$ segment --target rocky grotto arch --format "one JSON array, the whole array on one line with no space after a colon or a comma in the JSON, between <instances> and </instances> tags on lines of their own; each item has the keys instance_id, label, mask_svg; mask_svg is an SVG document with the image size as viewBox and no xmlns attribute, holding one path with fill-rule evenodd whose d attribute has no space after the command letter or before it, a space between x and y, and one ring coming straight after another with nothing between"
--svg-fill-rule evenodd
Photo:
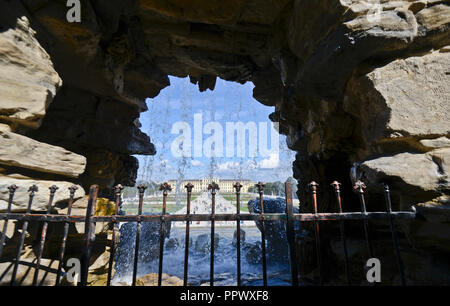
<instances>
[{"instance_id":1,"label":"rocky grotto arch","mask_svg":"<svg viewBox=\"0 0 450 306\"><path fill-rule=\"evenodd\" d=\"M155 154L155 149L148 136L139 130L139 114L146 110L145 98L154 97L169 84L168 75L189 78L201 91L214 88L216 78L243 83L249 80L255 84L253 97L265 105L276 106L270 119L280 122L280 132L287 135L289 148L299 153L293 166L295 178L300 182L298 196L304 204L302 209L310 210L305 184L313 179L321 184L322 210L332 204L327 188L335 178L345 184L346 206L357 208L349 186L359 177L367 183L372 208L383 208L377 188L380 181L389 183L395 195L394 209L408 209L415 204L424 218L403 227L405 239L414 251L405 251L407 259L418 268L407 273L409 278L420 283L449 283L449 268L442 260L450 250L449 212L450 112L450 5L444 0L365 1L361 0L195 0L139 0L81 1L82 23L68 23L66 1L32 0L2 1L0 6L0 209L6 208L4 188L11 183L26 186L33 180L43 185L76 183L86 188L94 182L107 191L115 182L133 186L138 166L133 154ZM431 273L438 265L445 273ZM25 204L17 202L14 209L23 209Z\"/></svg>"}]
</instances>

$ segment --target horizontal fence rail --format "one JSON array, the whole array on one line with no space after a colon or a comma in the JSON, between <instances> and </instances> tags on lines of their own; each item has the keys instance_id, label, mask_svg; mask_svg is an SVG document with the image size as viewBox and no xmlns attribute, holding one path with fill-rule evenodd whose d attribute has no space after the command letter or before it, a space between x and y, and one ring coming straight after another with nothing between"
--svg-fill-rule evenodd
<instances>
[{"instance_id":1,"label":"horizontal fence rail","mask_svg":"<svg viewBox=\"0 0 450 306\"><path fill-rule=\"evenodd\" d=\"M399 249L397 233L395 227L395 220L411 220L417 218L414 206L412 211L392 211L389 186L384 185L384 193L387 211L379 212L367 212L364 192L365 184L359 181L355 183L354 188L361 204L361 212L343 212L340 183L335 181L331 185L335 195L337 212L329 213L319 212L317 192L319 185L313 181L309 185L314 213L294 213L291 183L285 182L286 208L285 213L265 213L263 201L264 184L259 182L255 185L258 190L261 214L252 213L240 214L240 193L242 186L239 182L234 184L236 199L236 214L216 214L215 209L215 194L221 189L214 181L207 187L211 194L211 214L191 214L190 209L193 185L189 183L185 186L187 201L186 214L167 214L167 197L172 188L168 183L161 184L160 189L164 198L161 214L142 215L145 189L144 185L137 186L139 193L138 215L124 215L118 214L122 203L121 194L123 187L119 184L114 189L115 215L95 216L98 191L98 185L93 185L90 189L86 215L71 215L76 186L70 187L67 214L52 214L53 199L58 188L51 185L46 213L32 213L33 198L39 189L34 185L29 188L29 199L26 213L11 213L15 193L18 187L14 185L8 187L9 193L8 205L5 213L0 213L0 220L4 220L0 248L0 261L5 244L7 229L9 221L23 221L21 236L18 245L10 284L14 286L29 221L42 222L40 239L36 256L37 260L33 281L33 285L37 284L40 263L45 243L48 223L63 223L64 227L58 259L59 263L55 286L61 284L62 268L67 242L69 223L85 223L83 242L81 246L81 275L79 285L84 286L88 284L89 264L93 245L95 241L95 227L97 222L110 222L112 226L111 250L108 267L107 286L111 285L118 227L119 222L137 222L132 279L132 286L135 286L138 270L138 256L142 222L160 222L160 230L158 276L158 286L162 286L162 274L164 254L165 224L172 221L186 221L183 285L188 285L188 273L190 221L209 221L211 230L210 271L209 285L214 286L214 253L215 221L236 221L237 286L241 286L241 250L240 221L261 221L261 245L263 286L267 286L267 273L265 227L265 221L281 221L285 223L291 273L291 282L293 286L299 286L294 221L312 223L314 230L314 236L319 274L319 283L323 285L323 260L320 245L320 224L325 221L338 221L344 258L345 270L348 285L352 285L349 270L348 253L345 232L345 220L361 220L364 225L365 240L369 257L373 256L372 242L369 236L369 220L389 220L396 260L402 286L406 284L403 265Z\"/></svg>"}]
</instances>

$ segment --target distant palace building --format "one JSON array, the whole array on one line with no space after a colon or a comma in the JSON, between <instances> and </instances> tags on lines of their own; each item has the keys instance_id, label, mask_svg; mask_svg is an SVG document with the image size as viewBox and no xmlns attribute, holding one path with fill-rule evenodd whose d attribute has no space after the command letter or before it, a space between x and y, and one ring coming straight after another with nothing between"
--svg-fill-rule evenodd
<instances>
[{"instance_id":1,"label":"distant palace building","mask_svg":"<svg viewBox=\"0 0 450 306\"><path fill-rule=\"evenodd\" d=\"M249 188L255 185L254 181L246 180L239 180L221 179L213 178L215 179L204 178L202 179L195 179L189 180L189 179L182 181L180 192L186 192L186 188L184 187L187 183L191 183L194 186L192 192L202 192L207 191L208 185L214 181L219 187L221 192L225 192L229 193L232 192L236 192L233 186L237 181L242 185L241 192L248 192ZM177 180L171 180L167 182L171 185L173 191L177 190Z\"/></svg>"}]
</instances>

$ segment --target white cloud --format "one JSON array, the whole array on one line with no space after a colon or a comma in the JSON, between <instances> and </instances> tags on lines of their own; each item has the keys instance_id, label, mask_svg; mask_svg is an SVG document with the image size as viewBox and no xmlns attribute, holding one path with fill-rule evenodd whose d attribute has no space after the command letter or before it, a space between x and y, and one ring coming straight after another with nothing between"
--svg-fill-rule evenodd
<instances>
[{"instance_id":1,"label":"white cloud","mask_svg":"<svg viewBox=\"0 0 450 306\"><path fill-rule=\"evenodd\" d=\"M164 159L160 161L160 166L167 169L172 168L172 166L170 165L168 160L166 159Z\"/></svg>"},{"instance_id":2,"label":"white cloud","mask_svg":"<svg viewBox=\"0 0 450 306\"><path fill-rule=\"evenodd\" d=\"M229 170L234 168L238 168L239 167L239 163L237 162L224 162L226 163L219 164L217 165L217 169L223 171Z\"/></svg>"},{"instance_id":3,"label":"white cloud","mask_svg":"<svg viewBox=\"0 0 450 306\"><path fill-rule=\"evenodd\" d=\"M278 154L270 154L269 158L267 159L265 159L259 162L259 167L261 168L270 169L278 167L280 162Z\"/></svg>"},{"instance_id":4,"label":"white cloud","mask_svg":"<svg viewBox=\"0 0 450 306\"><path fill-rule=\"evenodd\" d=\"M201 166L202 164L203 163L197 160L191 160L191 164L194 166Z\"/></svg>"},{"instance_id":5,"label":"white cloud","mask_svg":"<svg viewBox=\"0 0 450 306\"><path fill-rule=\"evenodd\" d=\"M257 168L257 165L255 161L251 160L248 160L244 162L231 162L231 161L223 163L217 165L217 170L222 171L232 171L241 170L248 171L253 170Z\"/></svg>"}]
</instances>

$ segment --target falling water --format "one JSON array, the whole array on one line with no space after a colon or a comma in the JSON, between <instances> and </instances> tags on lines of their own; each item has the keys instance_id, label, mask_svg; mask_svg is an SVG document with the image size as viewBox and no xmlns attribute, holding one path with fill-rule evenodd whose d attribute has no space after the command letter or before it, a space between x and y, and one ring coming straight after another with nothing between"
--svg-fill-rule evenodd
<instances>
[{"instance_id":1,"label":"falling water","mask_svg":"<svg viewBox=\"0 0 450 306\"><path fill-rule=\"evenodd\" d=\"M215 249L214 266L214 285L232 286L237 284L237 257L235 239L235 227L218 227L216 233L217 244ZM192 227L190 231L189 261L188 272L188 284L193 286L208 285L210 268L209 264L210 256L210 227ZM261 239L259 230L254 226L245 226L240 229L245 233L245 238L241 242L241 272L242 286L259 286L263 285L262 272L262 256L260 247ZM163 273L183 279L185 236L185 228L181 226L171 226L170 237L166 241L164 250ZM281 286L290 285L291 279L289 267L287 263L274 262L272 258L267 256L267 265L268 285ZM134 243L132 240L127 251L129 260L123 261L124 255L116 264L122 267L120 275L114 277L113 283L131 283L132 273L132 255L134 251ZM159 260L155 256L154 259L147 261L140 259L138 266L138 277L152 273L158 273ZM157 254L158 239L150 235L147 240L141 241L141 251L151 245L156 246L152 253ZM123 272L125 266L128 271Z\"/></svg>"},{"instance_id":2,"label":"falling water","mask_svg":"<svg viewBox=\"0 0 450 306\"><path fill-rule=\"evenodd\" d=\"M215 94L208 92L199 94L197 87L191 84L188 79L171 78L171 83L176 85L163 90L157 98L148 101L149 111L142 115L143 131L150 135L157 151L155 156L138 157L140 161L138 180L148 182L152 181L160 183L172 179L178 180L177 189L172 191L175 196L177 208L182 202L184 185L181 183L187 179L199 179L206 177L211 179L222 178L239 180L246 179L257 181L283 181L292 174L291 164L286 162L273 171L259 168L259 160L255 157L237 157L231 160L224 157L203 157L197 160L202 166L193 168L194 157L173 158L171 150L171 142L177 135L171 135L172 124L177 121L187 122L193 128L193 115L201 112L204 122L217 121L225 127L225 122L254 121L267 120L270 109L251 99L251 87L226 87L231 83L218 79ZM233 244L234 227L222 227L218 226L216 232L219 238L218 246L215 252L215 285L236 285L236 248ZM242 285L262 285L262 273L260 243L260 233L256 226L247 224L243 229L247 235L242 245ZM194 286L209 283L209 249L199 248L197 242L207 235L209 241L210 227L192 228L189 252L189 283ZM163 273L183 278L184 252L184 226L172 226L165 246ZM290 285L289 267L285 264L272 262L268 258L268 267L269 285ZM150 273L158 273L158 260L138 262L138 277ZM288 149L283 135L280 139L280 161L292 161L294 157L293 152ZM125 274L115 276L115 282L131 282L132 271L128 270ZM229 173L224 175L224 164ZM134 252L133 247L125 252ZM206 195L210 202L210 194ZM213 146L212 151L217 150Z\"/></svg>"}]
</instances>

